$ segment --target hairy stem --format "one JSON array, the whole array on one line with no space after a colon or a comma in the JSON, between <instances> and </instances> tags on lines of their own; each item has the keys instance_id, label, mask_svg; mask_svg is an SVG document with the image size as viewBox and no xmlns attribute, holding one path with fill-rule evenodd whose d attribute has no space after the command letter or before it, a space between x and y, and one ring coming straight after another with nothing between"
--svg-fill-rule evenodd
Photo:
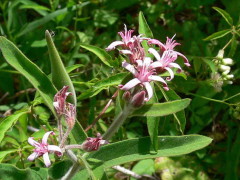
<instances>
[{"instance_id":1,"label":"hairy stem","mask_svg":"<svg viewBox=\"0 0 240 180\"><path fill-rule=\"evenodd\" d=\"M108 140L117 132L120 127L131 113L133 112L134 108L130 105L126 106L125 106L122 112L115 118L113 122L103 136L104 141L105 140Z\"/></svg>"}]
</instances>

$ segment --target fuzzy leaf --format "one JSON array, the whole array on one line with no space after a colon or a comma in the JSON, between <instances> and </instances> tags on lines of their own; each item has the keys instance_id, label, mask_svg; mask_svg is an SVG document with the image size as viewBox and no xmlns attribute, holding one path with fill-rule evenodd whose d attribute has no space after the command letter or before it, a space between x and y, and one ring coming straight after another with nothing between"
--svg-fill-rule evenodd
<instances>
[{"instance_id":1,"label":"fuzzy leaf","mask_svg":"<svg viewBox=\"0 0 240 180\"><path fill-rule=\"evenodd\" d=\"M215 9L220 15L221 13L221 15L230 26L234 25L233 24L233 20L231 16L224 10L220 8L216 7L213 7L214 11Z\"/></svg>"}]
</instances>

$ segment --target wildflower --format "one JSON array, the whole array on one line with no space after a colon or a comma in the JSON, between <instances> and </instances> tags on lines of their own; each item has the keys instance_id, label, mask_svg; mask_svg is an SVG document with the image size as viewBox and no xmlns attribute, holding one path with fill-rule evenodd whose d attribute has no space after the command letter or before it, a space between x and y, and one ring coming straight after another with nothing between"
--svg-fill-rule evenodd
<instances>
[{"instance_id":1,"label":"wildflower","mask_svg":"<svg viewBox=\"0 0 240 180\"><path fill-rule=\"evenodd\" d=\"M97 151L100 147L101 146L109 143L108 142L107 140L103 140L101 134L99 133L97 133L97 137L96 138L90 137L89 136L85 142L83 142L82 147L82 149L89 152L93 151Z\"/></svg>"},{"instance_id":2,"label":"wildflower","mask_svg":"<svg viewBox=\"0 0 240 180\"><path fill-rule=\"evenodd\" d=\"M54 100L53 105L58 115L60 116L64 114L65 110L66 99L68 95L71 95L72 93L68 92L67 93L69 86L65 86L54 96Z\"/></svg>"},{"instance_id":3,"label":"wildflower","mask_svg":"<svg viewBox=\"0 0 240 180\"><path fill-rule=\"evenodd\" d=\"M133 74L135 78L131 80L123 86L121 86L121 89L124 90L128 90L134 87L139 84L143 85L145 87L148 94L148 98L144 99L147 101L152 97L153 93L152 86L151 88L150 82L153 81L158 81L162 82L165 89L167 90L169 89L164 79L159 76L153 74L155 74L156 73L154 68L152 68L152 61L149 57L145 57L145 59L143 60L137 60L137 67L134 66L126 62L124 62L123 61L122 66Z\"/></svg>"},{"instance_id":4,"label":"wildflower","mask_svg":"<svg viewBox=\"0 0 240 180\"><path fill-rule=\"evenodd\" d=\"M184 63L186 66L190 66L188 59L182 54L174 50L175 46L180 45L180 43L178 43L174 40L172 39L176 36L174 35L171 39L167 37L167 40L165 44L164 44L159 41L155 39L150 39L148 40L148 44L155 44L159 46L160 47L160 51L159 54L161 54L167 51L173 54L173 56L177 56L175 57L181 56L183 58L184 62ZM150 53L152 53L155 57L156 59L160 57L160 55L158 56L155 54L158 53L155 49L151 48L149 52Z\"/></svg>"},{"instance_id":5,"label":"wildflower","mask_svg":"<svg viewBox=\"0 0 240 180\"><path fill-rule=\"evenodd\" d=\"M224 65L233 65L233 60L230 58L225 58L222 60Z\"/></svg>"},{"instance_id":6,"label":"wildflower","mask_svg":"<svg viewBox=\"0 0 240 180\"><path fill-rule=\"evenodd\" d=\"M65 118L67 123L69 127L70 128L72 129L75 123L76 113L76 108L73 104L69 103L67 103L66 106Z\"/></svg>"},{"instance_id":7,"label":"wildflower","mask_svg":"<svg viewBox=\"0 0 240 180\"><path fill-rule=\"evenodd\" d=\"M45 162L46 167L49 167L51 164L49 157L49 153L53 152L57 154L58 156L62 156L62 152L60 148L58 146L54 145L48 145L47 140L50 134L54 134L54 132L52 131L48 131L50 132L45 133L42 139L42 142L38 142L34 140L33 141L33 137L29 137L28 139L28 143L33 146L35 147L34 151L28 158L29 161L32 161L41 156L43 156L44 164Z\"/></svg>"}]
</instances>

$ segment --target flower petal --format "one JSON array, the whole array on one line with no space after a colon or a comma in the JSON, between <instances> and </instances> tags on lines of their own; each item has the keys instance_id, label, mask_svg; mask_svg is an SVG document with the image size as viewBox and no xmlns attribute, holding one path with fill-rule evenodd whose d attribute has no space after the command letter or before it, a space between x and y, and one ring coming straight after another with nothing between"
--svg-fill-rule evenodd
<instances>
[{"instance_id":1,"label":"flower petal","mask_svg":"<svg viewBox=\"0 0 240 180\"><path fill-rule=\"evenodd\" d=\"M34 152L26 159L29 161L33 161L41 155L36 152Z\"/></svg>"},{"instance_id":2,"label":"flower petal","mask_svg":"<svg viewBox=\"0 0 240 180\"><path fill-rule=\"evenodd\" d=\"M172 70L170 68L166 67L164 69L168 71L170 75L170 77L168 77L165 79L169 81L172 80L174 78L174 74Z\"/></svg>"},{"instance_id":3,"label":"flower petal","mask_svg":"<svg viewBox=\"0 0 240 180\"><path fill-rule=\"evenodd\" d=\"M159 76L151 75L153 76L149 76L149 80L158 81L163 83L163 86L165 90L169 90L168 86L167 85L167 84L164 79Z\"/></svg>"},{"instance_id":4,"label":"flower petal","mask_svg":"<svg viewBox=\"0 0 240 180\"><path fill-rule=\"evenodd\" d=\"M121 41L115 41L111 43L106 49L106 51L110 51L114 49L115 49L115 47L120 45L124 45L125 44Z\"/></svg>"},{"instance_id":5,"label":"flower petal","mask_svg":"<svg viewBox=\"0 0 240 180\"><path fill-rule=\"evenodd\" d=\"M149 82L144 82L143 84L145 87L148 94L148 98L147 96L146 101L149 101L153 95L153 90Z\"/></svg>"},{"instance_id":6,"label":"flower petal","mask_svg":"<svg viewBox=\"0 0 240 180\"><path fill-rule=\"evenodd\" d=\"M55 152L56 151L62 153L62 152L61 148L55 145L48 145L47 147L49 151L51 151Z\"/></svg>"},{"instance_id":7,"label":"flower petal","mask_svg":"<svg viewBox=\"0 0 240 180\"><path fill-rule=\"evenodd\" d=\"M176 68L180 70L182 70L182 68L176 63L170 63L169 62L168 67L172 67Z\"/></svg>"},{"instance_id":8,"label":"flower petal","mask_svg":"<svg viewBox=\"0 0 240 180\"><path fill-rule=\"evenodd\" d=\"M121 90L128 90L136 86L136 85L141 83L141 81L139 79L135 78L131 80L122 87L121 86Z\"/></svg>"},{"instance_id":9,"label":"flower petal","mask_svg":"<svg viewBox=\"0 0 240 180\"><path fill-rule=\"evenodd\" d=\"M132 55L133 53L129 50L119 50L119 53L129 55L129 54Z\"/></svg>"},{"instance_id":10,"label":"flower petal","mask_svg":"<svg viewBox=\"0 0 240 180\"><path fill-rule=\"evenodd\" d=\"M137 72L133 65L130 64L125 61L122 63L122 67L123 67L133 74L134 75L136 76L137 74Z\"/></svg>"},{"instance_id":11,"label":"flower petal","mask_svg":"<svg viewBox=\"0 0 240 180\"><path fill-rule=\"evenodd\" d=\"M29 137L28 139L28 143L33 146L36 147L40 145L39 142L38 142L34 140L33 141L33 137Z\"/></svg>"},{"instance_id":12,"label":"flower petal","mask_svg":"<svg viewBox=\"0 0 240 180\"><path fill-rule=\"evenodd\" d=\"M176 51L174 51L177 55L181 56L184 60L184 64L187 66L191 66L189 63L188 59L187 58L187 57L180 53Z\"/></svg>"},{"instance_id":13,"label":"flower petal","mask_svg":"<svg viewBox=\"0 0 240 180\"><path fill-rule=\"evenodd\" d=\"M54 132L52 131L48 131L50 132L45 133L42 139L42 143L46 145L47 143L48 138L50 134L54 134Z\"/></svg>"},{"instance_id":14,"label":"flower petal","mask_svg":"<svg viewBox=\"0 0 240 180\"><path fill-rule=\"evenodd\" d=\"M148 39L148 44L154 44L158 45L158 46L163 48L166 49L164 44L162 43L158 40L154 39L150 39L149 41Z\"/></svg>"},{"instance_id":15,"label":"flower petal","mask_svg":"<svg viewBox=\"0 0 240 180\"><path fill-rule=\"evenodd\" d=\"M160 61L156 61L152 63L150 67L152 68L163 67L163 65Z\"/></svg>"},{"instance_id":16,"label":"flower petal","mask_svg":"<svg viewBox=\"0 0 240 180\"><path fill-rule=\"evenodd\" d=\"M44 164L47 166L45 167L49 167L51 164L49 157L49 156L48 152L47 152L43 154L43 156Z\"/></svg>"},{"instance_id":17,"label":"flower petal","mask_svg":"<svg viewBox=\"0 0 240 180\"><path fill-rule=\"evenodd\" d=\"M151 48L149 48L148 51L149 53L153 54L155 58L159 61L161 60L161 58L159 54L155 49Z\"/></svg>"}]
</instances>

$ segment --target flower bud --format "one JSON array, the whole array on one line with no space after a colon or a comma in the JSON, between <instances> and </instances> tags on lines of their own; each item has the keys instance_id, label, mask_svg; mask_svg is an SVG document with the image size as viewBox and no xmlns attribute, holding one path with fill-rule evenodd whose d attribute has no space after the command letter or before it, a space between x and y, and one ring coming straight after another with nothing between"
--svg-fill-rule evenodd
<instances>
[{"instance_id":1,"label":"flower bud","mask_svg":"<svg viewBox=\"0 0 240 180\"><path fill-rule=\"evenodd\" d=\"M219 50L219 51L216 57L222 59L224 54L224 50L223 49Z\"/></svg>"},{"instance_id":2,"label":"flower bud","mask_svg":"<svg viewBox=\"0 0 240 180\"><path fill-rule=\"evenodd\" d=\"M68 103L66 104L65 117L68 127L72 129L75 123L76 113L76 109L74 105L70 103Z\"/></svg>"},{"instance_id":3,"label":"flower bud","mask_svg":"<svg viewBox=\"0 0 240 180\"><path fill-rule=\"evenodd\" d=\"M123 100L127 102L128 103L131 97L131 93L129 91L125 91L127 92L124 92L123 97L122 95Z\"/></svg>"},{"instance_id":4,"label":"flower bud","mask_svg":"<svg viewBox=\"0 0 240 180\"><path fill-rule=\"evenodd\" d=\"M224 65L232 65L233 64L233 60L230 58L224 58L222 61Z\"/></svg>"},{"instance_id":5,"label":"flower bud","mask_svg":"<svg viewBox=\"0 0 240 180\"><path fill-rule=\"evenodd\" d=\"M90 137L86 138L88 139L82 143L82 149L88 152L95 151L97 151L100 147L101 146L109 143L108 142L108 141L102 139L102 137L100 133L97 133L97 137L96 138Z\"/></svg>"},{"instance_id":6,"label":"flower bud","mask_svg":"<svg viewBox=\"0 0 240 180\"><path fill-rule=\"evenodd\" d=\"M231 79L234 78L234 75L232 74L226 76L227 79Z\"/></svg>"},{"instance_id":7,"label":"flower bud","mask_svg":"<svg viewBox=\"0 0 240 180\"><path fill-rule=\"evenodd\" d=\"M137 108L141 107L144 103L145 102L145 98L146 92L145 91L141 91L137 93L136 93L131 100L131 102L130 102L133 107Z\"/></svg>"},{"instance_id":8,"label":"flower bud","mask_svg":"<svg viewBox=\"0 0 240 180\"><path fill-rule=\"evenodd\" d=\"M229 71L230 73L230 68L231 70L230 66L222 65L220 65L220 69L222 72Z\"/></svg>"}]
</instances>

